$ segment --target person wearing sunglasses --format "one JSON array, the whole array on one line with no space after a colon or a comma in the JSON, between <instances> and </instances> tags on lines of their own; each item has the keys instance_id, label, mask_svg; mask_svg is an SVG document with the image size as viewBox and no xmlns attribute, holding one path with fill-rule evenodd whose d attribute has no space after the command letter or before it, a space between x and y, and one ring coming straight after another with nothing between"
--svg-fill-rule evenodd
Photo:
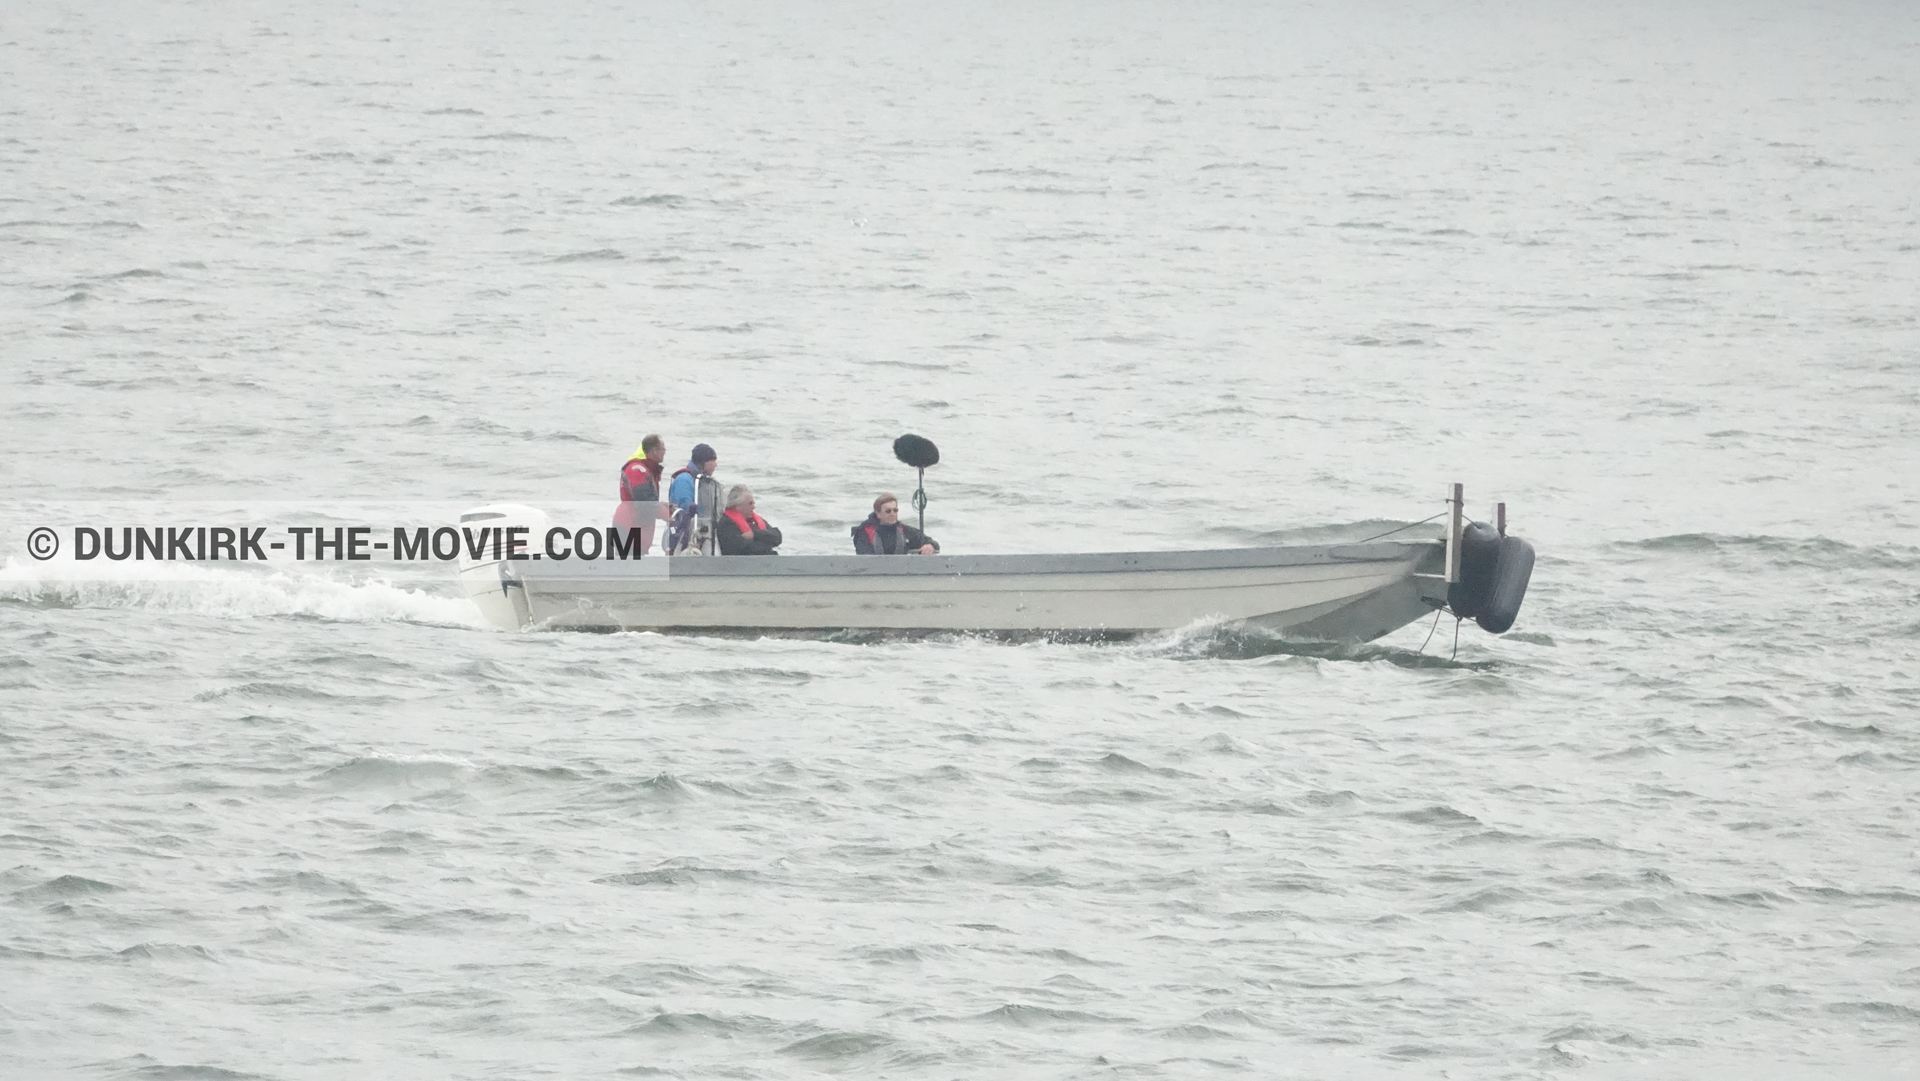
<instances>
[{"instance_id":1,"label":"person wearing sunglasses","mask_svg":"<svg viewBox=\"0 0 1920 1081\"><path fill-rule=\"evenodd\" d=\"M874 500L873 511L865 521L852 527L852 537L856 554L865 555L920 554L931 555L941 550L939 544L920 530L899 521L899 506L897 498L891 493L883 493Z\"/></svg>"}]
</instances>

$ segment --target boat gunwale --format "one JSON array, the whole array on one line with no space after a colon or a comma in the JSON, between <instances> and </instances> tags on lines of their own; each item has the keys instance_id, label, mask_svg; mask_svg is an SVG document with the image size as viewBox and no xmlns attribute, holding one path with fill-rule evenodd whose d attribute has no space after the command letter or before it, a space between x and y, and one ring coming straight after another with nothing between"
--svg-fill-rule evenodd
<instances>
[{"instance_id":1,"label":"boat gunwale","mask_svg":"<svg viewBox=\"0 0 1920 1081\"><path fill-rule=\"evenodd\" d=\"M461 569L467 573L491 566L506 568L517 578L535 581L554 579L788 577L941 577L1190 572L1328 565L1411 562L1445 545L1441 540L1422 540L1305 546L1091 553L900 556L831 555L797 556L645 557L649 566L634 576L634 561L585 560L505 561L469 564ZM668 567L656 569L663 558Z\"/></svg>"}]
</instances>

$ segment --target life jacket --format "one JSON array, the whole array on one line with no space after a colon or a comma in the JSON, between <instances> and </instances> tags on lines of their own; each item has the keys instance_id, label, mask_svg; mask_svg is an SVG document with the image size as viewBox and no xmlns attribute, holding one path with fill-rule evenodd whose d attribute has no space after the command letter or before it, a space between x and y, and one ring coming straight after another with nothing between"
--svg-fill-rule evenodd
<instances>
[{"instance_id":1,"label":"life jacket","mask_svg":"<svg viewBox=\"0 0 1920 1081\"><path fill-rule=\"evenodd\" d=\"M689 506L698 502L700 474L689 465L678 469L666 478L662 485L660 498L664 501L673 502L672 487L680 476L687 475L693 477L692 488L692 494L688 501ZM676 503L676 507L681 506Z\"/></svg>"},{"instance_id":2,"label":"life jacket","mask_svg":"<svg viewBox=\"0 0 1920 1081\"><path fill-rule=\"evenodd\" d=\"M668 487L663 490L663 498L670 498L671 483L683 474L693 477L694 496L690 502L698 502L699 481L703 475L689 464L674 471L667 480Z\"/></svg>"},{"instance_id":3,"label":"life jacket","mask_svg":"<svg viewBox=\"0 0 1920 1081\"><path fill-rule=\"evenodd\" d=\"M662 467L642 455L629 460L622 468L620 478L620 496L622 501L632 501L636 499L634 492L636 485L650 479L655 487L657 500ZM635 476L635 465L641 465L639 476Z\"/></svg>"},{"instance_id":4,"label":"life jacket","mask_svg":"<svg viewBox=\"0 0 1920 1081\"><path fill-rule=\"evenodd\" d=\"M862 527L875 554L900 554L897 552L889 552L880 543L878 530L874 525L866 524ZM901 549L905 548L906 542L905 531L902 525L897 523L892 526L896 543Z\"/></svg>"},{"instance_id":5,"label":"life jacket","mask_svg":"<svg viewBox=\"0 0 1920 1081\"><path fill-rule=\"evenodd\" d=\"M740 530L742 537L748 536L749 531L748 518L736 510L729 508L723 513L732 520ZM751 519L753 530L764 530L768 527L762 518L756 514Z\"/></svg>"}]
</instances>

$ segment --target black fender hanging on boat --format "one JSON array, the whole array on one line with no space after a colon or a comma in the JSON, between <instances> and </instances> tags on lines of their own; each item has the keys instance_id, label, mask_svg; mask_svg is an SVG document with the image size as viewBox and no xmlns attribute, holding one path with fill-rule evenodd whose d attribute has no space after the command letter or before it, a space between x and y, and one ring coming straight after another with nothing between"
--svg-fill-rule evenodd
<instances>
[{"instance_id":1,"label":"black fender hanging on boat","mask_svg":"<svg viewBox=\"0 0 1920 1081\"><path fill-rule=\"evenodd\" d=\"M1460 619L1474 618L1483 612L1493 591L1497 559L1502 539L1494 527L1485 523L1471 522L1461 532L1460 578L1448 587L1448 608Z\"/></svg>"},{"instance_id":2,"label":"black fender hanging on boat","mask_svg":"<svg viewBox=\"0 0 1920 1081\"><path fill-rule=\"evenodd\" d=\"M1481 629L1500 635L1510 629L1517 617L1528 586L1535 559L1533 545L1518 537L1509 535L1497 538L1497 550L1491 574L1490 588L1474 617Z\"/></svg>"}]
</instances>

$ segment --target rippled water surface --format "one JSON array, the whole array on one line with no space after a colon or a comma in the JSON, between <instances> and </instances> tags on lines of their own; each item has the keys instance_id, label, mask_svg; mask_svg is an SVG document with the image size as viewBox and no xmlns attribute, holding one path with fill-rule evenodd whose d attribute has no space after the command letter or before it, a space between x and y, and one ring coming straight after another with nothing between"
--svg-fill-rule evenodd
<instances>
[{"instance_id":1,"label":"rippled water surface","mask_svg":"<svg viewBox=\"0 0 1920 1081\"><path fill-rule=\"evenodd\" d=\"M122 1078L1760 1076L1901 1078L1920 1072L1920 501L1919 15L1900 3L1547 6L1496 3L861 5L23 3L0 11L0 481L6 499L602 499L641 434L712 444L799 554L839 551L876 489L912 487L886 447L906 429L940 442L928 528L954 552L1216 547L1341 536L1425 518L1458 480L1479 517L1499 498L1542 556L1513 634L1419 624L1362 647L1285 642L1208 623L1132 642L834 641L493 632L442 578L164 567L77 587L23 556L11 519L0 577L0 1076Z\"/></svg>"}]
</instances>

